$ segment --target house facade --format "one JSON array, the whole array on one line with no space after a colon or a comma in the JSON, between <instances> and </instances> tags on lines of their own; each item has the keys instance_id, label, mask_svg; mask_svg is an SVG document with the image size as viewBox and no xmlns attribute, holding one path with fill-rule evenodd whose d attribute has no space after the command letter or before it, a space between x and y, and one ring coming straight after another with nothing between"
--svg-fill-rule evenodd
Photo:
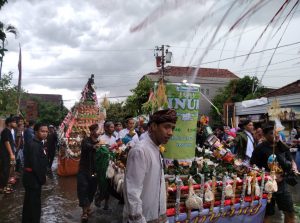
<instances>
[{"instance_id":1,"label":"house facade","mask_svg":"<svg viewBox=\"0 0 300 223\"><path fill-rule=\"evenodd\" d=\"M164 69L164 79L169 82L176 83L182 83L183 81L187 81L187 83L199 84L201 91L202 95L200 99L200 109L199 113L202 114L209 115L211 110L211 106L208 100L212 100L219 91L219 90L223 88L228 84L230 80L239 79L235 74L226 69L205 68L185 67L173 66L169 66ZM146 74L145 76L151 80L157 82L161 77L161 70Z\"/></svg>"},{"instance_id":2,"label":"house facade","mask_svg":"<svg viewBox=\"0 0 300 223\"><path fill-rule=\"evenodd\" d=\"M258 124L258 126L260 122L261 124L266 123L270 120L269 110L274 100L278 101L281 109L280 119L282 123L286 129L286 133L296 125L300 125L300 79L294 82L275 90L271 91L264 95L261 99L239 102L235 103L235 111L236 119L240 121L244 119L249 119Z\"/></svg>"}]
</instances>

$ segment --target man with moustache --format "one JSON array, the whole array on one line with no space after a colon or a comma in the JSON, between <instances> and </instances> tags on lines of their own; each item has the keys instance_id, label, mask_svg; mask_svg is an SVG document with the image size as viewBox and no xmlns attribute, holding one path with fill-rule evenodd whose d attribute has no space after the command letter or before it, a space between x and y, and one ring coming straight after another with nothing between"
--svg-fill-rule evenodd
<instances>
[{"instance_id":1,"label":"man with moustache","mask_svg":"<svg viewBox=\"0 0 300 223\"><path fill-rule=\"evenodd\" d=\"M82 208L82 212L81 221L83 222L87 222L88 218L92 211L91 208L91 203L93 202L95 193L97 189L96 168L96 150L100 145L98 140L99 134L99 124L92 124L89 128L90 132L90 136L83 139L81 145L81 157L79 165L79 170L77 176L77 194L79 202L79 206Z\"/></svg>"},{"instance_id":2,"label":"man with moustache","mask_svg":"<svg viewBox=\"0 0 300 223\"><path fill-rule=\"evenodd\" d=\"M41 191L42 185L44 185L46 181L47 164L48 164L46 153L43 142L47 138L48 132L48 128L46 124L37 123L34 127L34 131L35 135L33 139L29 144L24 157L24 166L23 181L23 185L25 189L25 193L23 206L22 223L39 223L41 215Z\"/></svg>"},{"instance_id":3,"label":"man with moustache","mask_svg":"<svg viewBox=\"0 0 300 223\"><path fill-rule=\"evenodd\" d=\"M159 146L167 143L170 138L172 137L177 119L175 110L171 109L166 109L154 113L150 118L149 129L149 133L143 140L138 143L129 151L124 182L124 198L125 204L123 214L123 223L145 223L156 222L163 223L167 222L166 209L166 195L165 182L163 168L163 159L160 151Z\"/></svg>"}]
</instances>

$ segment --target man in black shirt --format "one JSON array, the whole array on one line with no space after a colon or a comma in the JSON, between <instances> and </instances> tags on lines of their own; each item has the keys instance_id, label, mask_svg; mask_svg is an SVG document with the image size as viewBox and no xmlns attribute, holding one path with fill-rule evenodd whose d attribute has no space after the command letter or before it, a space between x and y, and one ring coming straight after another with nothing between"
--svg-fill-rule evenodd
<instances>
[{"instance_id":1,"label":"man in black shirt","mask_svg":"<svg viewBox=\"0 0 300 223\"><path fill-rule=\"evenodd\" d=\"M278 191L273 194L271 202L267 204L266 213L264 222L266 223L270 222L270 216L275 214L275 201L277 204L279 209L283 211L285 219L285 222L291 223L295 223L295 217L293 204L292 197L288 189L287 184L285 180L285 173L293 172L292 158L288 146L279 140L279 135L274 136L274 129L273 125L268 127L264 128L263 132L266 140L258 145L255 149L253 153L251 158L250 163L256 165L260 168L264 167L267 171L271 171L268 165L268 159L273 153L273 146L275 146L275 151L276 159L279 165L282 170L282 174L276 173L278 187ZM275 142L273 141L275 137Z\"/></svg>"},{"instance_id":2,"label":"man in black shirt","mask_svg":"<svg viewBox=\"0 0 300 223\"><path fill-rule=\"evenodd\" d=\"M45 140L48 133L48 129L47 125L38 123L34 127L35 136L29 144L24 157L24 164L23 185L25 189L25 193L23 207L22 219L22 223L39 223L41 215L41 187L46 181L47 163L47 159L46 152L44 149L43 140Z\"/></svg>"},{"instance_id":3,"label":"man in black shirt","mask_svg":"<svg viewBox=\"0 0 300 223\"><path fill-rule=\"evenodd\" d=\"M96 154L96 148L98 148L99 144L98 138L100 134L98 133L99 128L98 124L94 124L89 127L90 132L90 136L84 139L83 140L81 146L81 157L79 167L79 171L77 177L77 193L79 201L79 206L82 207L83 213L81 218L84 223L88 220L88 216L91 212L90 206L93 201L95 193L97 189L96 170L95 162Z\"/></svg>"},{"instance_id":4,"label":"man in black shirt","mask_svg":"<svg viewBox=\"0 0 300 223\"><path fill-rule=\"evenodd\" d=\"M8 185L7 186L9 177L10 165L11 164L15 163L15 156L13 148L14 148L15 144L12 134L11 130L17 126L16 122L16 118L12 117L10 117L5 120L6 128L1 132L0 151L0 192L8 194L12 192L13 191Z\"/></svg>"},{"instance_id":5,"label":"man in black shirt","mask_svg":"<svg viewBox=\"0 0 300 223\"><path fill-rule=\"evenodd\" d=\"M48 168L50 172L51 170L52 164L54 159L56 150L57 148L58 138L53 125L49 125L49 133L47 137L47 150L48 164Z\"/></svg>"}]
</instances>

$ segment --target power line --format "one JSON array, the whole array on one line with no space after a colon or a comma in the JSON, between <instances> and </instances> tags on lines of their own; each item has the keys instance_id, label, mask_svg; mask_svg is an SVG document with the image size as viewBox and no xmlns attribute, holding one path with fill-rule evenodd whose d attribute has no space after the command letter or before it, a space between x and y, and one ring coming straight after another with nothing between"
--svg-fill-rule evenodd
<instances>
[{"instance_id":1,"label":"power line","mask_svg":"<svg viewBox=\"0 0 300 223\"><path fill-rule=\"evenodd\" d=\"M155 49L153 48L138 48L134 49L132 48L130 49L68 49L56 50L42 49L32 50L26 49L22 49L22 51L27 52L43 52L56 53L67 52L69 51L70 53L78 51L76 52L124 52L141 51L152 51Z\"/></svg>"},{"instance_id":2,"label":"power line","mask_svg":"<svg viewBox=\"0 0 300 223\"><path fill-rule=\"evenodd\" d=\"M274 69L268 69L268 71L273 71L288 70L298 70L300 68L300 64L299 66L295 66L286 68L286 67ZM255 73L259 73L264 72L263 70L260 70L256 71L252 71L254 72L250 71L240 72L241 73L251 73L249 72ZM290 74L293 75L295 74Z\"/></svg>"},{"instance_id":3,"label":"power line","mask_svg":"<svg viewBox=\"0 0 300 223\"><path fill-rule=\"evenodd\" d=\"M277 62L269 64L271 65L269 66L274 65L275 65L291 61L295 60L299 60L300 58L300 57L298 57L290 59ZM262 66L252 67L254 68L249 68L241 70L235 71L233 72L239 73L237 72L251 70L262 67L266 67L268 65L260 65Z\"/></svg>"},{"instance_id":4,"label":"power line","mask_svg":"<svg viewBox=\"0 0 300 223\"><path fill-rule=\"evenodd\" d=\"M132 95L122 95L118 96L106 96L106 98L123 98L131 96ZM72 101L81 100L79 99L67 99L65 100L62 101ZM103 97L96 97L99 99L105 98Z\"/></svg>"},{"instance_id":5,"label":"power line","mask_svg":"<svg viewBox=\"0 0 300 223\"><path fill-rule=\"evenodd\" d=\"M277 48L275 47L262 50L258 51L250 52L252 53L243 54L231 57L229 57L217 60L205 62L204 62L199 65L209 64L218 62L232 59L243 57L250 55L257 54L264 52L273 50L281 48L295 45L300 44L300 41L292 43L279 46ZM198 65L193 65L196 66Z\"/></svg>"}]
</instances>

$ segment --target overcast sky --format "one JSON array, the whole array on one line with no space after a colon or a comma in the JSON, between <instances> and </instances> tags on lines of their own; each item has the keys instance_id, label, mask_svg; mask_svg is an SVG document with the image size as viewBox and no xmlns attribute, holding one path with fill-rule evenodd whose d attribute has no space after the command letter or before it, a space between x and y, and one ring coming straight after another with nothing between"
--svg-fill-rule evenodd
<instances>
[{"instance_id":1,"label":"overcast sky","mask_svg":"<svg viewBox=\"0 0 300 223\"><path fill-rule=\"evenodd\" d=\"M138 80L146 73L156 71L154 53L154 47L164 44L170 45L169 50L173 52L173 62L169 65L178 66L196 66L228 69L240 77L247 75L255 75L260 79L275 50L269 50L262 53L253 54L247 59L239 56L250 52L261 33L285 0L242 0L234 2L233 0L191 0L187 1L177 0L153 1L143 0L112 0L108 1L92 0L11 0L0 11L0 21L17 27L19 34L17 40L9 34L6 48L9 50L4 58L3 73L10 71L14 72L14 82L17 83L18 43L22 46L23 79L22 84L24 89L31 93L49 93L62 94L65 104L69 108L79 99L80 93L90 74L94 73L98 97L116 97L130 95L130 89L135 87ZM281 87L300 78L300 7L295 8L285 21L286 16L297 0L291 0L289 4L276 19L254 48L253 52L274 48L278 45L283 46L277 49L270 65L262 80L263 85L270 87ZM230 33L229 28L249 9L258 2L265 3L238 24ZM234 59L220 60L229 57L237 57Z\"/></svg>"}]
</instances>

